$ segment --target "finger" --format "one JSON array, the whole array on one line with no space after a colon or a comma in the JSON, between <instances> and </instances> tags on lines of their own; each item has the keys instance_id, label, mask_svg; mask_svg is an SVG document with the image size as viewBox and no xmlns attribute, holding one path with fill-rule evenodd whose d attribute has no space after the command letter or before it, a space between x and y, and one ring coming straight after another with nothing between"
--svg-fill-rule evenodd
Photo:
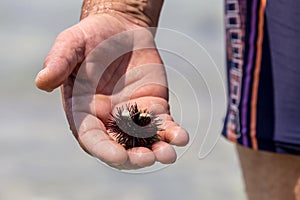
<instances>
[{"instance_id":1,"label":"finger","mask_svg":"<svg viewBox=\"0 0 300 200\"><path fill-rule=\"evenodd\" d=\"M154 164L156 160L156 156L154 154L150 149L143 147L138 147L134 148L127 150L128 154L128 160L124 163L119 165L115 164L110 164L110 166L119 170L133 170L142 168L153 165Z\"/></svg>"},{"instance_id":2,"label":"finger","mask_svg":"<svg viewBox=\"0 0 300 200\"><path fill-rule=\"evenodd\" d=\"M84 34L78 26L74 26L61 33L57 38L52 48L49 53L44 62L44 69L39 72L35 80L37 87L43 90L47 91L51 91L62 84L63 81L67 79L67 78L74 69L78 63L82 62L84 58L85 45Z\"/></svg>"},{"instance_id":3,"label":"finger","mask_svg":"<svg viewBox=\"0 0 300 200\"><path fill-rule=\"evenodd\" d=\"M111 139L106 132L104 125L98 118L92 115L78 112L74 115L74 119L78 134L77 138L82 147L87 151L93 156L108 164L112 164L119 165L124 163L127 161L128 157L126 150L120 145Z\"/></svg>"},{"instance_id":4,"label":"finger","mask_svg":"<svg viewBox=\"0 0 300 200\"><path fill-rule=\"evenodd\" d=\"M157 161L162 163L163 164L170 164L175 162L177 158L176 152L175 151L173 147L167 143L162 141L160 141L152 145L152 149L155 155Z\"/></svg>"},{"instance_id":5,"label":"finger","mask_svg":"<svg viewBox=\"0 0 300 200\"><path fill-rule=\"evenodd\" d=\"M158 133L163 141L164 141L177 146L184 146L188 144L189 140L189 136L186 130L181 127L176 123L175 123L170 115L166 114L161 114L157 116L163 121L161 126L159 127L163 129L163 130Z\"/></svg>"},{"instance_id":6,"label":"finger","mask_svg":"<svg viewBox=\"0 0 300 200\"><path fill-rule=\"evenodd\" d=\"M143 147L138 147L130 149L129 148L128 153L129 158L128 161L129 161L131 165L137 166L141 168L153 165L155 163L155 159L156 159L154 154L150 149Z\"/></svg>"}]
</instances>

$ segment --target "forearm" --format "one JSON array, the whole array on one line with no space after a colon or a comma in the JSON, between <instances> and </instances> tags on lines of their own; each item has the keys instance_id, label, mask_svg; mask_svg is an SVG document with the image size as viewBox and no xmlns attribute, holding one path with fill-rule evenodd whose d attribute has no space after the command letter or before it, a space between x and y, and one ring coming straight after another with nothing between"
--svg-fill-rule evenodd
<instances>
[{"instance_id":1,"label":"forearm","mask_svg":"<svg viewBox=\"0 0 300 200\"><path fill-rule=\"evenodd\" d=\"M84 0L82 8L81 19L83 19L90 15L92 15L101 13L105 13L116 14L124 16L128 20L138 25L142 26L155 27L157 26L160 13L164 0Z\"/></svg>"}]
</instances>

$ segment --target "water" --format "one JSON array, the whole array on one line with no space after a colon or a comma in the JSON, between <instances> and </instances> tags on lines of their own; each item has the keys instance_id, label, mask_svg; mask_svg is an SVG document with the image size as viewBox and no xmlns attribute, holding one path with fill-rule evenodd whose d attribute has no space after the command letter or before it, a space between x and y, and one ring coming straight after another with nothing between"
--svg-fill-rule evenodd
<instances>
[{"instance_id":1,"label":"water","mask_svg":"<svg viewBox=\"0 0 300 200\"><path fill-rule=\"evenodd\" d=\"M0 39L2 46L0 50L0 59L1 63L0 72L0 89L1 93L0 104L1 133L0 138L0 200L55 200L108 199L135 200L142 199L147 200L170 199L208 199L212 200L225 199L245 199L239 165L234 146L220 137L215 147L205 159L199 159L198 154L207 130L210 135L218 136L222 126L222 116L224 111L222 97L222 90L219 79L208 78L209 88L213 93L220 94L220 101L213 101L222 109L215 109L212 127L208 127L211 113L206 109L210 103L208 90L203 80L198 80L196 99L199 104L200 114L192 113L190 118L180 118L180 112L176 109L181 102L185 110L194 109L193 105L189 104L191 97L187 90L181 89L176 92L176 88L181 88L183 84L174 76L169 77L171 89L179 96L180 102L175 99L175 95L171 95L171 104L175 119L179 120L191 133L192 141L187 148L175 148L181 157L174 165L152 173L132 174L113 170L85 154L79 147L69 130L61 105L59 91L57 90L50 94L36 90L33 81L57 33L75 23L78 18L81 1L43 1L32 0L24 2L4 1L0 3L1 22ZM224 46L222 21L222 1L186 1L174 0L165 3L161 19L161 27L170 28L188 35L204 46L215 62L223 77ZM205 75L207 68L211 63L205 54L201 54L204 63L199 63L197 70ZM172 56L162 52L165 61L168 65L179 68L185 64L173 61ZM186 75L190 82L197 81L188 65L181 73ZM159 47L165 45L161 34L157 38ZM199 117L199 132L193 132L197 124L194 117ZM179 43L169 48L183 47L186 43ZM195 54L186 50L187 55ZM170 41L167 45L175 44ZM212 144L213 140L207 143Z\"/></svg>"}]
</instances>

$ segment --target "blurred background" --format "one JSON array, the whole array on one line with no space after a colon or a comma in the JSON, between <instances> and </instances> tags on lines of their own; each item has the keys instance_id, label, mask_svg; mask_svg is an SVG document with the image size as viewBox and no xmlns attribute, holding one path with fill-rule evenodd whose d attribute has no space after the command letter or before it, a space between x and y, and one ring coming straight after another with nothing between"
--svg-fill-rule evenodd
<instances>
[{"instance_id":1,"label":"blurred background","mask_svg":"<svg viewBox=\"0 0 300 200\"><path fill-rule=\"evenodd\" d=\"M171 75L175 71L167 68L170 83L171 107L174 118L191 133L191 143L185 148L176 148L180 159L174 164L162 169L159 164L152 168L134 172L118 172L95 160L82 151L69 130L61 103L59 89L50 94L37 90L34 84L35 75L42 67L43 60L47 54L57 34L78 21L82 2L78 0L53 1L38 0L16 1L0 1L0 64L0 119L0 200L81 200L108 199L131 200L186 199L190 200L199 199L217 200L221 199L240 200L245 199L241 173L234 146L219 136L222 128L222 122L225 110L224 89L224 59L223 0L202 1L188 0L183 1L179 0L166 1L161 16L160 27L174 30L178 33L172 36L184 35L184 39L176 40L166 36L164 31L158 31L157 38L157 45L163 49L183 49L187 57L200 53L197 60L193 61L196 67L189 64L184 68L184 63L178 67L177 74ZM162 50L162 56L167 66L176 67L182 58L177 61L166 51ZM195 98L191 98L190 93L179 93L184 89L183 85L186 80L190 80L190 88L196 90ZM185 38L202 46L201 52L192 48L185 42ZM193 83L193 69L203 78ZM193 112L193 106L191 99L197 103L199 109ZM208 141L206 146L200 151L204 140ZM184 74L182 80L178 81L178 74ZM214 76L217 69L221 76ZM188 114L181 110L191 109ZM215 147L210 151L217 138ZM214 110L209 110L214 105ZM213 137L205 137L206 134ZM220 98L216 97L219 93Z\"/></svg>"}]
</instances>

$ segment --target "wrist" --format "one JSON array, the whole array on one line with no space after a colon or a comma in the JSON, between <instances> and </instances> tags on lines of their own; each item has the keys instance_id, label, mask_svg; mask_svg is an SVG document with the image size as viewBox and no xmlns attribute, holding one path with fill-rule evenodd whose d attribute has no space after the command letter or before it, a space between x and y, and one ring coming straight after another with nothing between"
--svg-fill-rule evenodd
<instances>
[{"instance_id":1,"label":"wrist","mask_svg":"<svg viewBox=\"0 0 300 200\"><path fill-rule=\"evenodd\" d=\"M128 20L138 25L142 26L155 27L157 26L160 13L163 4L163 0L84 0L82 8L81 17L79 18L83 19L90 15L103 14L103 13L108 14L114 15L116 14L124 16Z\"/></svg>"}]
</instances>

